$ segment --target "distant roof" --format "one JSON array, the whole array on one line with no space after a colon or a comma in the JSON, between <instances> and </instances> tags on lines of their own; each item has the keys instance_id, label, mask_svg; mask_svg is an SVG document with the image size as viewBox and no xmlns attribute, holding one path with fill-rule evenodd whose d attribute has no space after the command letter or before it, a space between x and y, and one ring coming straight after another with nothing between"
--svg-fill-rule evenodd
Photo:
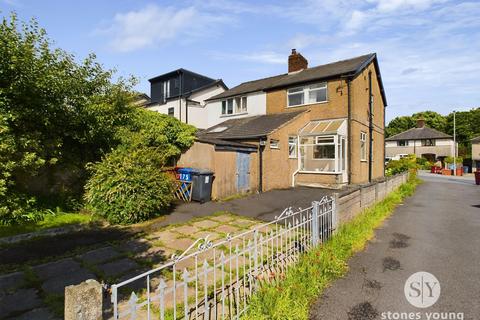
<instances>
[{"instance_id":1,"label":"distant roof","mask_svg":"<svg viewBox=\"0 0 480 320\"><path fill-rule=\"evenodd\" d=\"M475 136L472 140L471 138L472 143L480 143L480 136L476 137Z\"/></svg>"},{"instance_id":2,"label":"distant roof","mask_svg":"<svg viewBox=\"0 0 480 320\"><path fill-rule=\"evenodd\" d=\"M248 117L228 120L210 128L201 131L198 135L198 140L210 140L214 139L219 140L235 140L259 138L266 136L293 119L305 111L296 111L296 112L262 115Z\"/></svg>"},{"instance_id":3,"label":"distant roof","mask_svg":"<svg viewBox=\"0 0 480 320\"><path fill-rule=\"evenodd\" d=\"M433 139L446 138L453 138L452 136L431 128L427 127L420 128L413 128L400 133L386 139L386 141L409 140Z\"/></svg>"},{"instance_id":4,"label":"distant roof","mask_svg":"<svg viewBox=\"0 0 480 320\"><path fill-rule=\"evenodd\" d=\"M215 79L213 79L207 76L191 71L183 68L179 68L179 69L174 70L154 77L148 80L150 82L155 82L155 81L165 77L171 76L172 74L181 73L189 73L198 76L215 81Z\"/></svg>"},{"instance_id":5,"label":"distant roof","mask_svg":"<svg viewBox=\"0 0 480 320\"><path fill-rule=\"evenodd\" d=\"M368 54L345 60L335 62L314 67L305 69L301 71L289 73L247 82L245 82L231 89L210 98L207 100L213 100L220 99L237 95L261 91L265 91L277 88L319 80L325 80L331 78L337 78L341 76L354 76L359 73L373 61L374 62L382 96L385 106L387 104L377 59L375 53Z\"/></svg>"}]
</instances>

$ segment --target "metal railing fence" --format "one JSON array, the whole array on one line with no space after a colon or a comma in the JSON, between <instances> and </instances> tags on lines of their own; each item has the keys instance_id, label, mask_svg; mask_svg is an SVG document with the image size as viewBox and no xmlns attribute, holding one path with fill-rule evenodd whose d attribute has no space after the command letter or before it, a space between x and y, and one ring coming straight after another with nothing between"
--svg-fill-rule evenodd
<instances>
[{"instance_id":1,"label":"metal railing fence","mask_svg":"<svg viewBox=\"0 0 480 320\"><path fill-rule=\"evenodd\" d=\"M172 256L171 261L159 267L117 284L111 286L111 297L114 319L237 319L246 312L251 295L263 284L281 280L289 267L298 260L300 254L307 251L330 237L336 227L336 216L335 201L333 197L325 196L319 201L312 202L312 207L295 210L287 208L271 222L255 226L250 230L234 235L227 235L225 239L214 243L207 237L197 240L181 254Z\"/></svg>"}]
</instances>

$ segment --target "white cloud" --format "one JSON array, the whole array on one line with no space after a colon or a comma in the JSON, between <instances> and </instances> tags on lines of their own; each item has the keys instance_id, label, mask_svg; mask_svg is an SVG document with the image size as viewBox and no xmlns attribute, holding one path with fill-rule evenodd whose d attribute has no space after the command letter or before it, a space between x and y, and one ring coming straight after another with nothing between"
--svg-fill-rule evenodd
<instances>
[{"instance_id":1,"label":"white cloud","mask_svg":"<svg viewBox=\"0 0 480 320\"><path fill-rule=\"evenodd\" d=\"M256 62L266 64L287 64L287 55L271 51L253 51L255 52L243 53L235 53L213 52L212 51L211 56L216 59L223 60L232 60L243 61Z\"/></svg>"},{"instance_id":2,"label":"white cloud","mask_svg":"<svg viewBox=\"0 0 480 320\"><path fill-rule=\"evenodd\" d=\"M121 52L125 52L137 50L152 46L161 45L177 40L184 41L189 41L214 34L212 31L212 27L225 21L224 15L213 15L198 11L195 7L190 7L179 9L172 7L162 7L155 5L149 5L144 8L139 10L116 14L111 22L109 27L102 29L97 32L111 37L110 45L113 50Z\"/></svg>"},{"instance_id":3,"label":"white cloud","mask_svg":"<svg viewBox=\"0 0 480 320\"><path fill-rule=\"evenodd\" d=\"M431 6L435 3L443 2L445 1L433 0L367 0L368 2L376 4L376 9L380 12L391 12L399 10L407 9L420 10L425 10Z\"/></svg>"}]
</instances>

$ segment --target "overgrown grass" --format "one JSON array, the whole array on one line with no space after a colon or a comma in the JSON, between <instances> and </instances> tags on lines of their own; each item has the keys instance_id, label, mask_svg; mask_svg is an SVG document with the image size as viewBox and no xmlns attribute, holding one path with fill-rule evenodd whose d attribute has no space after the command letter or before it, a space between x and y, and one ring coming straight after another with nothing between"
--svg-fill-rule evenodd
<instances>
[{"instance_id":1,"label":"overgrown grass","mask_svg":"<svg viewBox=\"0 0 480 320\"><path fill-rule=\"evenodd\" d=\"M413 174L410 180L379 203L363 212L349 222L341 226L335 236L327 242L302 256L299 262L287 272L283 281L262 287L252 298L249 310L243 319L307 319L311 302L320 295L325 288L333 281L345 275L348 270L347 260L355 253L362 250L368 241L373 238L375 229L391 214L397 205L401 203L404 198L412 195L419 181Z\"/></svg>"},{"instance_id":2,"label":"overgrown grass","mask_svg":"<svg viewBox=\"0 0 480 320\"><path fill-rule=\"evenodd\" d=\"M75 224L87 224L98 219L89 214L79 213L70 213L56 212L58 213L47 214L43 220L38 222L26 223L20 225L6 226L0 226L0 237L5 237L20 234L38 231L46 229Z\"/></svg>"}]
</instances>

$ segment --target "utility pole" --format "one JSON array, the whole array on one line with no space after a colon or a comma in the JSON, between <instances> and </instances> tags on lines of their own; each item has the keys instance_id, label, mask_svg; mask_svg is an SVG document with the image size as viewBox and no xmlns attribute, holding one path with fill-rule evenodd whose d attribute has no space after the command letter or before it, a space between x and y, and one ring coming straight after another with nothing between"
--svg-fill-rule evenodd
<instances>
[{"instance_id":1,"label":"utility pole","mask_svg":"<svg viewBox=\"0 0 480 320\"><path fill-rule=\"evenodd\" d=\"M457 174L456 166L457 167L456 161L457 153L456 135L456 112L454 109L453 114L453 122L454 126L453 130L454 146L454 153L453 157L454 161L454 176L458 175Z\"/></svg>"}]
</instances>

